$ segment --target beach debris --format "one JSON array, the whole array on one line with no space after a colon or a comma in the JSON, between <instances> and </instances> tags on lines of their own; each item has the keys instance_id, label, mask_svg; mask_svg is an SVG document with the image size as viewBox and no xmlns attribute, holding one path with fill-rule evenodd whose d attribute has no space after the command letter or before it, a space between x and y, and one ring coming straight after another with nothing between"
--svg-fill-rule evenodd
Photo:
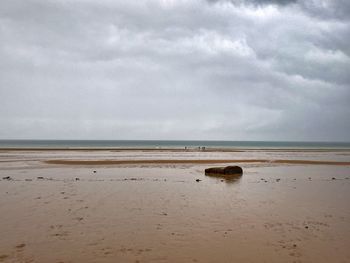
<instances>
[{"instance_id":1,"label":"beach debris","mask_svg":"<svg viewBox=\"0 0 350 263\"><path fill-rule=\"evenodd\" d=\"M194 180L197 182L198 182L202 181L199 179Z\"/></svg>"},{"instance_id":2,"label":"beach debris","mask_svg":"<svg viewBox=\"0 0 350 263\"><path fill-rule=\"evenodd\" d=\"M6 180L11 180L13 179L9 176L5 176L7 177L4 177L1 179Z\"/></svg>"},{"instance_id":3,"label":"beach debris","mask_svg":"<svg viewBox=\"0 0 350 263\"><path fill-rule=\"evenodd\" d=\"M16 246L17 249L21 249L25 247L27 245L23 243L20 244Z\"/></svg>"},{"instance_id":4,"label":"beach debris","mask_svg":"<svg viewBox=\"0 0 350 263\"><path fill-rule=\"evenodd\" d=\"M125 178L122 180L127 181L141 181L146 179L144 178L137 178L134 177L130 178Z\"/></svg>"},{"instance_id":5,"label":"beach debris","mask_svg":"<svg viewBox=\"0 0 350 263\"><path fill-rule=\"evenodd\" d=\"M209 168L205 169L205 174L211 176L225 176L223 177L232 176L241 176L243 173L243 171L241 167L237 166L229 166L225 167L217 167Z\"/></svg>"},{"instance_id":6,"label":"beach debris","mask_svg":"<svg viewBox=\"0 0 350 263\"><path fill-rule=\"evenodd\" d=\"M41 176L38 176L37 179L41 179L40 180L45 178Z\"/></svg>"}]
</instances>

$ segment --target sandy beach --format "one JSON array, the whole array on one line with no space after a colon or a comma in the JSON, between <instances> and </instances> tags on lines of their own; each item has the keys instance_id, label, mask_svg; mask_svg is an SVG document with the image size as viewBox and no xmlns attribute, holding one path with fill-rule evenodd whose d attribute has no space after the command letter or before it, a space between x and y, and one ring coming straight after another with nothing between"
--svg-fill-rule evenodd
<instances>
[{"instance_id":1,"label":"sandy beach","mask_svg":"<svg viewBox=\"0 0 350 263\"><path fill-rule=\"evenodd\" d=\"M333 149L298 150L294 149L241 149L237 150L209 149L205 151L176 149L76 149L1 149L0 154L0 262L350 262L350 208L350 151ZM244 176L229 180L205 176L204 168L224 165L241 165L244 171Z\"/></svg>"}]
</instances>

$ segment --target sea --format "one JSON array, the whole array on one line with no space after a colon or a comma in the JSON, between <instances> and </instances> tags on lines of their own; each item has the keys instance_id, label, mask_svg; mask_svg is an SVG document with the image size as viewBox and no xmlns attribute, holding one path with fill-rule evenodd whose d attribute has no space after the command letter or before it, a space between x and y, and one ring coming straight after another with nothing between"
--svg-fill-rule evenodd
<instances>
[{"instance_id":1,"label":"sea","mask_svg":"<svg viewBox=\"0 0 350 263\"><path fill-rule=\"evenodd\" d=\"M69 149L73 148L107 148L156 148L196 148L200 147L215 148L275 148L316 148L327 149L331 148L350 149L350 142L312 142L290 141L222 141L200 140L0 140L0 149L9 148L55 148L60 149L65 148Z\"/></svg>"}]
</instances>

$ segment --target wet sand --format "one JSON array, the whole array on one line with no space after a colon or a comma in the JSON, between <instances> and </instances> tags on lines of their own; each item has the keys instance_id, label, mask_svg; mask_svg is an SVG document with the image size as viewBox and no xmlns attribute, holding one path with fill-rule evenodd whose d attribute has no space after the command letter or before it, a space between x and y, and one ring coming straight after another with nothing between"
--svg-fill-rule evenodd
<instances>
[{"instance_id":1,"label":"wet sand","mask_svg":"<svg viewBox=\"0 0 350 263\"><path fill-rule=\"evenodd\" d=\"M233 160L213 159L191 160L179 160L169 159L163 160L158 160L48 160L44 163L51 164L74 165L102 165L125 164L223 164L227 163L231 164L236 163L265 163L288 164L295 164L332 165L350 165L350 162L324 161L302 160L274 160L252 159L240 159Z\"/></svg>"},{"instance_id":2,"label":"wet sand","mask_svg":"<svg viewBox=\"0 0 350 263\"><path fill-rule=\"evenodd\" d=\"M0 151L0 262L350 262L350 211L349 207L350 195L350 152L264 151L221 152L147 151L116 151L111 150L91 151L59 150L42 151L30 150ZM244 168L244 176L230 180L205 176L204 169L211 166L212 162L220 164L223 159Z\"/></svg>"}]
</instances>

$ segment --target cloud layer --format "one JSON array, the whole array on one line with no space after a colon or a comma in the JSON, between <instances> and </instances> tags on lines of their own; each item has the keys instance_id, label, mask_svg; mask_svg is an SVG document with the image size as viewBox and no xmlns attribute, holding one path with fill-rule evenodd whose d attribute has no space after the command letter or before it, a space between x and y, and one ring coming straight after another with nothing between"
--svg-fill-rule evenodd
<instances>
[{"instance_id":1,"label":"cloud layer","mask_svg":"<svg viewBox=\"0 0 350 263\"><path fill-rule=\"evenodd\" d=\"M248 1L162 0L133 1L89 0L2 0L0 6L0 138L83 139L201 139L234 140L350 140L350 45L350 8L347 0L310 0L304 1L252 0Z\"/></svg>"}]
</instances>

